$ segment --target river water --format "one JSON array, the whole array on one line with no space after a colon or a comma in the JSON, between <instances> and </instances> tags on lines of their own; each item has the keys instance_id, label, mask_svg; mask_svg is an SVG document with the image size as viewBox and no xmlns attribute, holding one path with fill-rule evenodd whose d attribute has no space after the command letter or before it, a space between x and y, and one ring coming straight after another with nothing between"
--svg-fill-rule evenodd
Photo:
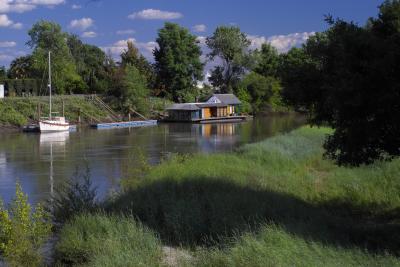
<instances>
[{"instance_id":1,"label":"river water","mask_svg":"<svg viewBox=\"0 0 400 267\"><path fill-rule=\"evenodd\" d=\"M168 123L162 123L158 125L140 128L99 130L83 129L76 132L64 133L31 134L21 133L0 133L0 197L8 203L15 193L15 186L17 181L21 184L24 192L28 194L30 202L34 203L45 200L57 186L74 176L78 169L80 173L88 167L94 184L97 188L99 196L103 196L112 190L118 188L120 178L129 175L127 172L145 160L154 165L174 153L200 153L231 152L243 144L259 141L280 133L289 131L304 124L304 118L297 115L286 115L282 116L270 116L239 123L204 124Z\"/></svg>"}]
</instances>

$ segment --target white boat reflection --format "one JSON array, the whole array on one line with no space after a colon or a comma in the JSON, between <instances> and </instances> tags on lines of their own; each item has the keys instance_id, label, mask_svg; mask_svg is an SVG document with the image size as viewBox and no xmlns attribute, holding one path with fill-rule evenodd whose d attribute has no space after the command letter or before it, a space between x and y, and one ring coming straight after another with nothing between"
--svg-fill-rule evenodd
<instances>
[{"instance_id":1,"label":"white boat reflection","mask_svg":"<svg viewBox=\"0 0 400 267\"><path fill-rule=\"evenodd\" d=\"M50 133L41 133L40 136L40 146L51 146L49 145L56 146L65 146L66 142L69 138L69 132L52 132Z\"/></svg>"},{"instance_id":2,"label":"white boat reflection","mask_svg":"<svg viewBox=\"0 0 400 267\"><path fill-rule=\"evenodd\" d=\"M51 202L54 196L54 175L53 156L53 152L58 152L56 153L62 152L60 153L65 152L65 147L66 143L69 138L69 132L48 132L44 133L40 133L40 147L43 152L47 154L48 152L49 160L49 181Z\"/></svg>"}]
</instances>

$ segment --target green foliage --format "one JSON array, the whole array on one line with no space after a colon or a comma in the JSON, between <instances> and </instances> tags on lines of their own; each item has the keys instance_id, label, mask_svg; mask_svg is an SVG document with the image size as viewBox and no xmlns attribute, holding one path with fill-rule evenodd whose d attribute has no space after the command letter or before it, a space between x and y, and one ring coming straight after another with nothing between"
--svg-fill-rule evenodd
<instances>
[{"instance_id":1,"label":"green foliage","mask_svg":"<svg viewBox=\"0 0 400 267\"><path fill-rule=\"evenodd\" d=\"M107 90L110 83L110 75L106 67L107 65L107 57L105 53L98 47L93 45L85 44L80 40L78 36L74 35L68 35L67 44L70 51L74 60L78 74L82 77L81 81L76 82L75 81L76 85L72 87L73 93L83 93L90 92L103 93Z\"/></svg>"},{"instance_id":2,"label":"green foliage","mask_svg":"<svg viewBox=\"0 0 400 267\"><path fill-rule=\"evenodd\" d=\"M127 49L122 52L121 57L121 64L124 68L128 65L130 65L136 67L139 71L142 76L146 79L148 88L153 88L155 81L155 75L153 67L134 45L132 41L128 41L127 44Z\"/></svg>"},{"instance_id":3,"label":"green foliage","mask_svg":"<svg viewBox=\"0 0 400 267\"><path fill-rule=\"evenodd\" d=\"M19 184L16 185L16 195L9 208L5 209L3 205L0 205L0 252L10 266L41 266L41 255L39 250L51 233L51 224L49 221L49 215L44 211L43 207L39 204L35 207L35 211L32 211L31 207L28 202L28 197L23 193Z\"/></svg>"},{"instance_id":4,"label":"green foliage","mask_svg":"<svg viewBox=\"0 0 400 267\"><path fill-rule=\"evenodd\" d=\"M122 110L127 113L131 112L131 108L132 109L140 113L145 115L149 113L149 89L147 88L147 84L146 79L142 76L137 68L131 65L128 65L124 68L120 68L114 75L113 79L114 81L113 86L108 93L110 95L114 97L114 101L119 110Z\"/></svg>"},{"instance_id":5,"label":"green foliage","mask_svg":"<svg viewBox=\"0 0 400 267\"><path fill-rule=\"evenodd\" d=\"M329 16L326 21L331 25L328 30L309 39L303 49L295 49L285 56L283 66L282 77L284 88L283 94L286 100L299 108L309 111L312 123L319 125L328 125L336 130L325 142L326 156L336 160L337 164L348 164L353 165L370 164L376 160L389 159L400 155L400 129L398 121L400 110L398 105L400 98L398 85L400 81L399 77L400 43L400 1L394 1L385 1L380 7L380 12L377 19L370 19L366 27L361 27L354 23L349 23L342 20L334 20Z\"/></svg>"},{"instance_id":6,"label":"green foliage","mask_svg":"<svg viewBox=\"0 0 400 267\"><path fill-rule=\"evenodd\" d=\"M27 123L27 118L22 115L11 105L7 102L3 100L4 101L0 101L0 115L1 113L0 120L0 124L7 125L21 126Z\"/></svg>"},{"instance_id":7,"label":"green foliage","mask_svg":"<svg viewBox=\"0 0 400 267\"><path fill-rule=\"evenodd\" d=\"M158 37L156 40L159 47L154 50L155 63L155 67L158 77L158 87L164 90L167 96L172 100L176 102L193 102L198 94L196 86L198 80L203 79L203 65L200 60L201 50L196 40L196 36L190 34L188 29L180 27L179 25L167 22L162 29L158 30Z\"/></svg>"},{"instance_id":8,"label":"green foliage","mask_svg":"<svg viewBox=\"0 0 400 267\"><path fill-rule=\"evenodd\" d=\"M253 113L257 113L271 108L269 105L271 97L275 95L279 95L281 86L279 81L271 76L267 77L261 75L254 72L252 72L247 75L243 79L238 87L242 88L240 93L241 97L245 96L242 92L247 92L249 102L251 105Z\"/></svg>"},{"instance_id":9,"label":"green foliage","mask_svg":"<svg viewBox=\"0 0 400 267\"><path fill-rule=\"evenodd\" d=\"M75 215L83 213L88 213L96 211L98 209L98 205L96 199L96 194L97 190L92 185L91 177L89 168L87 167L85 173L81 173L77 170L73 178L57 190L57 194L55 196L49 204L49 208L53 210L53 215L56 221L62 223L73 217Z\"/></svg>"},{"instance_id":10,"label":"green foliage","mask_svg":"<svg viewBox=\"0 0 400 267\"><path fill-rule=\"evenodd\" d=\"M8 77L11 79L19 79L36 78L40 78L40 75L37 74L33 68L33 59L31 55L26 55L28 56L22 56L14 59L10 64L10 66L8 72Z\"/></svg>"},{"instance_id":11,"label":"green foliage","mask_svg":"<svg viewBox=\"0 0 400 267\"><path fill-rule=\"evenodd\" d=\"M218 88L223 93L231 93L236 87L245 71L247 69L251 68L254 60L249 49L250 42L247 38L246 34L242 33L238 27L233 27L219 26L215 31L212 36L207 38L206 43L211 50L208 56L211 59L220 58L223 62L223 66L216 66L212 72L210 79L213 86Z\"/></svg>"},{"instance_id":12,"label":"green foliage","mask_svg":"<svg viewBox=\"0 0 400 267\"><path fill-rule=\"evenodd\" d=\"M1 66L0 69L0 80L6 79L7 77L7 72L5 67L3 66Z\"/></svg>"},{"instance_id":13,"label":"green foliage","mask_svg":"<svg viewBox=\"0 0 400 267\"><path fill-rule=\"evenodd\" d=\"M255 72L266 77L277 77L277 72L280 61L280 58L277 49L270 44L268 43L263 43L260 51L256 50L255 52L257 61L256 64L255 68L252 70Z\"/></svg>"},{"instance_id":14,"label":"green foliage","mask_svg":"<svg viewBox=\"0 0 400 267\"><path fill-rule=\"evenodd\" d=\"M49 113L49 105L48 98L34 97L15 98L12 97L6 98L0 101L0 112L2 112L0 118L0 124L10 126L22 126L27 124L27 123L38 119L38 105L40 104L42 116ZM62 103L64 100L65 108L65 116L72 122L78 122L79 109L81 112L81 121L84 123L91 123L95 121L107 120L108 113L107 113L102 109L97 107L97 106L81 97L75 96L69 96L65 97L57 96L53 96L53 110L60 112L62 111Z\"/></svg>"},{"instance_id":15,"label":"green foliage","mask_svg":"<svg viewBox=\"0 0 400 267\"><path fill-rule=\"evenodd\" d=\"M68 93L72 93L72 88L68 87L72 85L77 86L82 85L81 81L82 79L77 73L75 64L67 44L67 39L68 35L61 30L61 26L57 23L41 20L33 25L29 32L30 39L27 44L33 49L32 58L32 68L38 73L47 73L48 69L48 51L52 52L52 70L55 92L59 94ZM82 87L77 91L84 91Z\"/></svg>"},{"instance_id":16,"label":"green foliage","mask_svg":"<svg viewBox=\"0 0 400 267\"><path fill-rule=\"evenodd\" d=\"M102 267L109 266L161 266L161 245L152 232L130 217L98 215L81 215L74 218L64 226L60 233L60 240L56 246L56 260L58 265L76 266L78 265Z\"/></svg>"}]
</instances>

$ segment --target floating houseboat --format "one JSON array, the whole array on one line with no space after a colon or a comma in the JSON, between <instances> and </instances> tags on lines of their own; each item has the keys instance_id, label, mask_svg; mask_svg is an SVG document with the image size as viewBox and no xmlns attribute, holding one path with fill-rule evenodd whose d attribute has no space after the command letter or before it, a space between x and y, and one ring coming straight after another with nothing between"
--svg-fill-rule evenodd
<instances>
[{"instance_id":1,"label":"floating houseboat","mask_svg":"<svg viewBox=\"0 0 400 267\"><path fill-rule=\"evenodd\" d=\"M167 107L168 115L167 121L186 122L208 123L211 122L241 121L246 119L248 116L242 116L238 114L239 106L241 102L235 95L231 94L214 94L208 101L200 103L189 103L175 104L168 108Z\"/></svg>"}]
</instances>

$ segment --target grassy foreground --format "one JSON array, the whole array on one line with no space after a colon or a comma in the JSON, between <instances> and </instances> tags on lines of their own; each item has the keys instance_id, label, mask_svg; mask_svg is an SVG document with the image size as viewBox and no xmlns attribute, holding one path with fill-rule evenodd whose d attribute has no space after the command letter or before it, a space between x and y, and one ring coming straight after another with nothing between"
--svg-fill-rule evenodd
<instances>
[{"instance_id":1,"label":"grassy foreground","mask_svg":"<svg viewBox=\"0 0 400 267\"><path fill-rule=\"evenodd\" d=\"M179 156L150 170L145 178L125 180L125 191L103 204L106 215L83 215L69 222L62 231L57 248L57 260L61 263L73 263L73 258L81 258L89 266L121 266L123 258L124 266L165 265L165 258L160 251L162 244L179 248L191 256L177 258L177 265L190 266L400 266L400 161L384 162L358 168L337 167L331 162L322 158L322 142L329 129L303 127L290 133L268 139L262 142L245 146L234 154ZM128 240L136 237L144 245L136 246ZM64 255L66 251L79 251L79 256ZM110 255L114 256L98 262L98 255ZM116 244L111 247L104 240L112 240ZM120 222L127 228L116 229ZM86 227L92 223L97 226Z\"/></svg>"}]
</instances>

